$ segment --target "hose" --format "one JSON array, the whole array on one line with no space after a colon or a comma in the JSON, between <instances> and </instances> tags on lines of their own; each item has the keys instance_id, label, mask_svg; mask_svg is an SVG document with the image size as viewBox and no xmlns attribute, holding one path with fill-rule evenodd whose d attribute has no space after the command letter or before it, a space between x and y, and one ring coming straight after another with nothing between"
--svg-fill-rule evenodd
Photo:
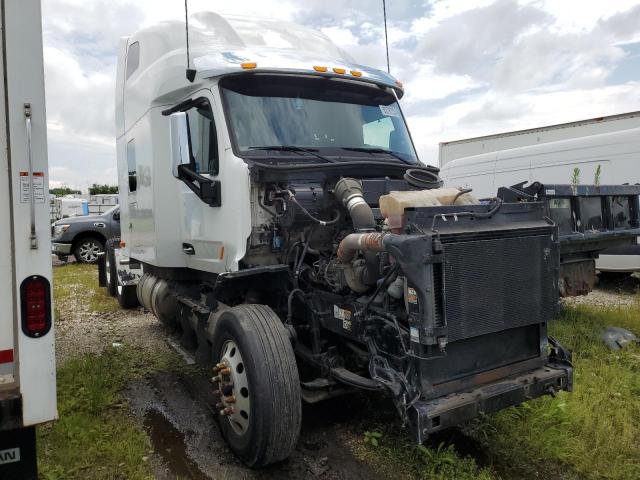
<instances>
[{"instance_id":1,"label":"hose","mask_svg":"<svg viewBox=\"0 0 640 480\"><path fill-rule=\"evenodd\" d=\"M439 176L435 173L427 170L413 168L407 169L403 176L404 180L411 186L420 189L436 189L442 187L443 183Z\"/></svg>"},{"instance_id":2,"label":"hose","mask_svg":"<svg viewBox=\"0 0 640 480\"><path fill-rule=\"evenodd\" d=\"M351 233L344 237L340 243L337 252L337 258L343 263L350 262L355 256L356 252L360 250L366 252L379 252L384 250L384 246L383 241L386 234L372 232L370 233Z\"/></svg>"},{"instance_id":3,"label":"hose","mask_svg":"<svg viewBox=\"0 0 640 480\"><path fill-rule=\"evenodd\" d=\"M469 188L463 188L456 194L451 204L451 205L455 205L455 204L459 197L467 193L469 193L473 191L473 189Z\"/></svg>"},{"instance_id":4,"label":"hose","mask_svg":"<svg viewBox=\"0 0 640 480\"><path fill-rule=\"evenodd\" d=\"M293 202L306 216L315 222L322 226L332 225L336 223L341 219L341 215L339 210L335 210L336 215L333 219L327 220L322 220L315 217L305 208L300 204L294 195L290 193L289 200Z\"/></svg>"}]
</instances>

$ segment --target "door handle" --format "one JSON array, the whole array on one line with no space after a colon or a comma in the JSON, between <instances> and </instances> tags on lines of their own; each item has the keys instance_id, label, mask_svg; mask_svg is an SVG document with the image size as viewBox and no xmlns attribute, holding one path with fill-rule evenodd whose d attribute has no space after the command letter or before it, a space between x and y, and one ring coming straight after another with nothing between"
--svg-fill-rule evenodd
<instances>
[{"instance_id":1,"label":"door handle","mask_svg":"<svg viewBox=\"0 0 640 480\"><path fill-rule=\"evenodd\" d=\"M27 141L28 161L29 188L30 206L30 234L29 236L31 249L38 249L38 241L36 232L35 205L35 195L33 179L33 169L32 148L31 144L32 140L31 103L24 103L24 109L25 121Z\"/></svg>"},{"instance_id":2,"label":"door handle","mask_svg":"<svg viewBox=\"0 0 640 480\"><path fill-rule=\"evenodd\" d=\"M187 243L183 243L182 246L183 253L187 254L188 255L195 255L195 249L192 244Z\"/></svg>"}]
</instances>

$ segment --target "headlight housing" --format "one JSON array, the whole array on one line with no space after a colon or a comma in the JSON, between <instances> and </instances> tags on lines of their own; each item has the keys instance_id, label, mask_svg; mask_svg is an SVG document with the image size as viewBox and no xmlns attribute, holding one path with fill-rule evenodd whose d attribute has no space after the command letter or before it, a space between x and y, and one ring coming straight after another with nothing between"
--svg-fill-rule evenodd
<instances>
[{"instance_id":1,"label":"headlight housing","mask_svg":"<svg viewBox=\"0 0 640 480\"><path fill-rule=\"evenodd\" d=\"M54 225L53 230L53 237L56 238L62 235L68 229L70 225L68 224L61 224L59 225Z\"/></svg>"}]
</instances>

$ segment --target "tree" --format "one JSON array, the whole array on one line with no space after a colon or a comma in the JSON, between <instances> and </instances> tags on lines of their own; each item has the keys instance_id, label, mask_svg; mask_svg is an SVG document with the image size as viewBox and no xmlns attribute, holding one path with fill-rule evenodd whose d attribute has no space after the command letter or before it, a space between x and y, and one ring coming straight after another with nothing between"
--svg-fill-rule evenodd
<instances>
[{"instance_id":1,"label":"tree","mask_svg":"<svg viewBox=\"0 0 640 480\"><path fill-rule=\"evenodd\" d=\"M108 184L101 185L93 183L89 188L89 195L104 194L118 194L118 186L106 185Z\"/></svg>"},{"instance_id":2,"label":"tree","mask_svg":"<svg viewBox=\"0 0 640 480\"><path fill-rule=\"evenodd\" d=\"M61 196L73 194L81 194L81 190L70 189L72 188L65 186L61 186L63 187L58 187L50 189L49 192L52 195L57 196Z\"/></svg>"}]
</instances>

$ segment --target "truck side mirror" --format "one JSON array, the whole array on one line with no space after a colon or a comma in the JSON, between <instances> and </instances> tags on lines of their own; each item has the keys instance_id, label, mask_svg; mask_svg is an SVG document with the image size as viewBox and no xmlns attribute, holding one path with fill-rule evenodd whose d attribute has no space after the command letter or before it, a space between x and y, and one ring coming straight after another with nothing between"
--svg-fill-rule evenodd
<instances>
[{"instance_id":1,"label":"truck side mirror","mask_svg":"<svg viewBox=\"0 0 640 480\"><path fill-rule=\"evenodd\" d=\"M175 177L179 178L178 166L184 164L190 164L191 157L189 139L188 118L186 113L182 112L178 112L170 114L170 136L171 146L172 172Z\"/></svg>"}]
</instances>

